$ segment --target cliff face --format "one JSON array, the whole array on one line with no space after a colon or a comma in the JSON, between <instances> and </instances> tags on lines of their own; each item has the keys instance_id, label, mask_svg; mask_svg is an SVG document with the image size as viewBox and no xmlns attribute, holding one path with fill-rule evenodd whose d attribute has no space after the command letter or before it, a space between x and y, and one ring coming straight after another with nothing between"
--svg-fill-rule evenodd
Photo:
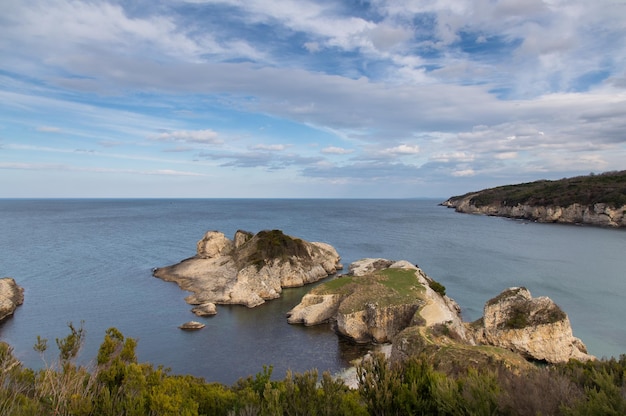
<instances>
[{"instance_id":1,"label":"cliff face","mask_svg":"<svg viewBox=\"0 0 626 416\"><path fill-rule=\"evenodd\" d=\"M185 299L189 304L198 305L211 303L224 304L240 304L250 307L258 306L267 300L279 297L283 287L295 287L314 282L334 273L341 268L339 255L333 247L324 243L311 243L285 235L280 230L260 231L257 235L239 230L232 241L219 231L208 231L197 244L197 254L193 257L171 266L155 269L153 273L155 277L175 282L183 289L194 293Z\"/></svg>"},{"instance_id":2,"label":"cliff face","mask_svg":"<svg viewBox=\"0 0 626 416\"><path fill-rule=\"evenodd\" d=\"M337 333L358 343L377 342L390 342L392 338L408 326L417 325L430 326L447 322L465 336L465 329L460 317L458 308L452 300L435 292L430 288L427 277L422 270L406 261L394 262L383 259L364 259L351 264L349 274L318 286L302 298L302 302L288 313L288 322L313 325L329 321L334 322Z\"/></svg>"},{"instance_id":3,"label":"cliff face","mask_svg":"<svg viewBox=\"0 0 626 416\"><path fill-rule=\"evenodd\" d=\"M553 363L566 362L571 358L583 361L594 359L587 352L586 348L580 339L574 337L568 317L552 300L546 297L533 298L528 290L524 288L509 288L485 304L483 318L469 327L474 329L474 335L477 341L482 344L500 347L516 352L529 359Z\"/></svg>"},{"instance_id":4,"label":"cliff face","mask_svg":"<svg viewBox=\"0 0 626 416\"><path fill-rule=\"evenodd\" d=\"M24 292L23 288L17 285L14 279L9 277L0 278L0 321L2 321L13 314L17 307L23 304L24 298L23 292Z\"/></svg>"},{"instance_id":5,"label":"cliff face","mask_svg":"<svg viewBox=\"0 0 626 416\"><path fill-rule=\"evenodd\" d=\"M359 343L375 342L380 343L391 342L391 359L400 361L412 356L423 354L430 356L434 364L442 368L459 364L476 366L502 364L520 368L529 363L525 360L547 361L551 363L566 362L572 358L585 361L592 359L582 342L573 336L568 316L548 297L532 298L528 290L521 288L508 289L486 303L483 318L473 323L463 323L459 306L453 300L432 288L437 286L422 270L406 261L394 262L383 259L364 259L350 265L350 274L321 284L303 297L302 302L288 313L288 323L312 325L330 321L338 334Z\"/></svg>"},{"instance_id":6,"label":"cliff face","mask_svg":"<svg viewBox=\"0 0 626 416\"><path fill-rule=\"evenodd\" d=\"M575 203L564 207L556 205L541 206L525 204L518 204L512 207L500 202L486 205L477 206L471 201L478 195L477 193L449 199L441 204L450 208L454 208L457 212L473 214L479 214L529 220L546 223L586 224L595 226L618 227L626 227L626 205L615 208L603 203L598 203L588 206Z\"/></svg>"}]
</instances>

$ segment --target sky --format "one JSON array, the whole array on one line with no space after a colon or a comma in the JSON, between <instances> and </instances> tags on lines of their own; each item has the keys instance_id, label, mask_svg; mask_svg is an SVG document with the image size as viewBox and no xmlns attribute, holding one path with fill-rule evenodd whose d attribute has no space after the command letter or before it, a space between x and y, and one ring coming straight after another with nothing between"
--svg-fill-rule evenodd
<instances>
[{"instance_id":1,"label":"sky","mask_svg":"<svg viewBox=\"0 0 626 416\"><path fill-rule=\"evenodd\" d=\"M0 0L0 198L146 198L443 198L493 186L626 169L626 0L275 0L132 0L126 1Z\"/></svg>"}]
</instances>

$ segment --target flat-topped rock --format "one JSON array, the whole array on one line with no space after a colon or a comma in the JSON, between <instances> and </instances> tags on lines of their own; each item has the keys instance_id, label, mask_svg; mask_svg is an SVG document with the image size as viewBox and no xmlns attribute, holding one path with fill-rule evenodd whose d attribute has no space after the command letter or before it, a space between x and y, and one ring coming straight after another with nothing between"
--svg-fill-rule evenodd
<instances>
[{"instance_id":1,"label":"flat-topped rock","mask_svg":"<svg viewBox=\"0 0 626 416\"><path fill-rule=\"evenodd\" d=\"M179 326L180 329L185 330L197 330L201 329L205 327L205 324L195 321L189 321Z\"/></svg>"},{"instance_id":2,"label":"flat-topped rock","mask_svg":"<svg viewBox=\"0 0 626 416\"><path fill-rule=\"evenodd\" d=\"M193 293L185 299L189 304L198 305L209 303L218 304L238 304L253 307L280 296L283 288L290 287L297 287L323 279L341 269L340 258L335 249L329 244L318 242L309 242L284 234L281 230L260 231L255 235L249 232L237 231L233 240L228 239L224 234L218 231L208 231L197 244L196 255L175 265L155 269L153 275L164 280L176 282L182 289Z\"/></svg>"}]
</instances>

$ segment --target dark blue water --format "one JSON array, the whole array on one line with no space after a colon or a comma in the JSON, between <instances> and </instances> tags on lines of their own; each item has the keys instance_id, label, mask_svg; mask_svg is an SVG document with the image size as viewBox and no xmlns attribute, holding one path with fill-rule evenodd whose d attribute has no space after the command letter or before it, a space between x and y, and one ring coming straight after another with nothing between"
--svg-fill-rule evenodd
<instances>
[{"instance_id":1,"label":"dark blue water","mask_svg":"<svg viewBox=\"0 0 626 416\"><path fill-rule=\"evenodd\" d=\"M274 374L282 379L286 370L303 371L314 368L337 372L361 351L339 340L326 326L307 328L287 325L285 315L308 289L287 289L282 298L253 309L237 306L218 306L218 316L200 319L208 326L199 332L183 332L177 326L195 317L183 299L187 294L174 285L151 277L151 268L171 264L195 254L195 244L207 230L220 230L230 237L239 229L255 232L265 229L280 229L294 237L331 243L342 256L344 265L366 256L410 260L447 287L447 293L461 304L466 321L480 317L484 302L509 286L524 285L536 296L550 296L570 315L575 335L583 339L592 354L613 357L626 352L626 329L622 322L626 312L626 232L620 230L528 223L497 218L466 215L441 207L433 200L0 200L0 276L13 276L25 290L25 302L10 319L0 326L0 338L14 346L17 355L29 367L41 366L41 358L31 349L38 335L49 339L49 360L54 358L54 339L67 335L67 323L85 321L87 340L80 358L84 361L93 359L107 327L115 326L127 336L138 339L138 360L171 367L174 373L186 373L229 384L242 377L259 373L264 365L274 365Z\"/></svg>"}]
</instances>

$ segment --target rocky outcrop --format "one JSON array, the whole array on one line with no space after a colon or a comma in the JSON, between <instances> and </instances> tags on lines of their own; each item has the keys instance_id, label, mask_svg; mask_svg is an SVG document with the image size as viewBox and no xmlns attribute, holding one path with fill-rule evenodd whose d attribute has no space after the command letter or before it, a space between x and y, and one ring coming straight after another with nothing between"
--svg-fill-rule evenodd
<instances>
[{"instance_id":1,"label":"rocky outcrop","mask_svg":"<svg viewBox=\"0 0 626 416\"><path fill-rule=\"evenodd\" d=\"M364 259L350 265L349 274L320 285L303 297L302 302L287 314L289 323L311 325L331 321L339 334L357 343L378 342L376 343L390 342L393 337L405 328L412 325L421 325L427 327L446 322L457 331L465 339L465 327L460 317L458 306L449 298L441 295L430 288L429 279L422 270L406 261L395 262L383 259Z\"/></svg>"},{"instance_id":2,"label":"rocky outcrop","mask_svg":"<svg viewBox=\"0 0 626 416\"><path fill-rule=\"evenodd\" d=\"M544 223L584 224L588 225L610 227L626 227L626 206L614 207L604 203L598 203L588 206L575 203L564 207L556 205L540 205L518 204L511 206L501 202L478 206L472 202L479 193L466 195L462 197L449 199L441 204L462 213L477 214L529 220Z\"/></svg>"},{"instance_id":3,"label":"rocky outcrop","mask_svg":"<svg viewBox=\"0 0 626 416\"><path fill-rule=\"evenodd\" d=\"M285 287L296 287L315 282L332 274L341 268L339 255L331 245L325 243L309 242L283 234L280 230L260 231L256 235L243 231L237 231L232 241L219 231L208 231L197 244L197 255L174 265L155 269L153 273L155 277L175 282L183 289L194 292L185 299L189 304L200 305L208 303L221 304L239 304L251 307L258 306L267 300L277 298Z\"/></svg>"},{"instance_id":4,"label":"rocky outcrop","mask_svg":"<svg viewBox=\"0 0 626 416\"><path fill-rule=\"evenodd\" d=\"M532 361L542 361L552 363L566 362L572 358L583 361L592 359L582 342L573 336L568 316L548 297L532 298L528 290L521 288L508 289L485 304L484 317L473 323L464 323L461 318L461 310L457 303L444 294L445 288L428 277L422 270L406 261L395 262L383 259L364 259L350 265L349 274L323 283L313 289L287 314L289 323L309 325L331 322L338 334L359 343L392 343L390 355L392 361L401 361L413 356L422 355L428 356L436 367L446 371L454 371L467 366L490 366L522 369Z\"/></svg>"},{"instance_id":5,"label":"rocky outcrop","mask_svg":"<svg viewBox=\"0 0 626 416\"><path fill-rule=\"evenodd\" d=\"M528 359L552 363L567 362L570 358L585 361L595 358L587 354L586 348L580 339L574 337L568 316L548 297L533 298L527 289L518 287L508 289L485 304L483 318L469 326L474 332L475 339L481 344L490 345L504 348L518 353Z\"/></svg>"},{"instance_id":6,"label":"rocky outcrop","mask_svg":"<svg viewBox=\"0 0 626 416\"><path fill-rule=\"evenodd\" d=\"M2 321L13 314L17 307L23 304L24 298L24 290L22 287L18 286L14 279L9 277L0 278L0 321Z\"/></svg>"}]
</instances>

